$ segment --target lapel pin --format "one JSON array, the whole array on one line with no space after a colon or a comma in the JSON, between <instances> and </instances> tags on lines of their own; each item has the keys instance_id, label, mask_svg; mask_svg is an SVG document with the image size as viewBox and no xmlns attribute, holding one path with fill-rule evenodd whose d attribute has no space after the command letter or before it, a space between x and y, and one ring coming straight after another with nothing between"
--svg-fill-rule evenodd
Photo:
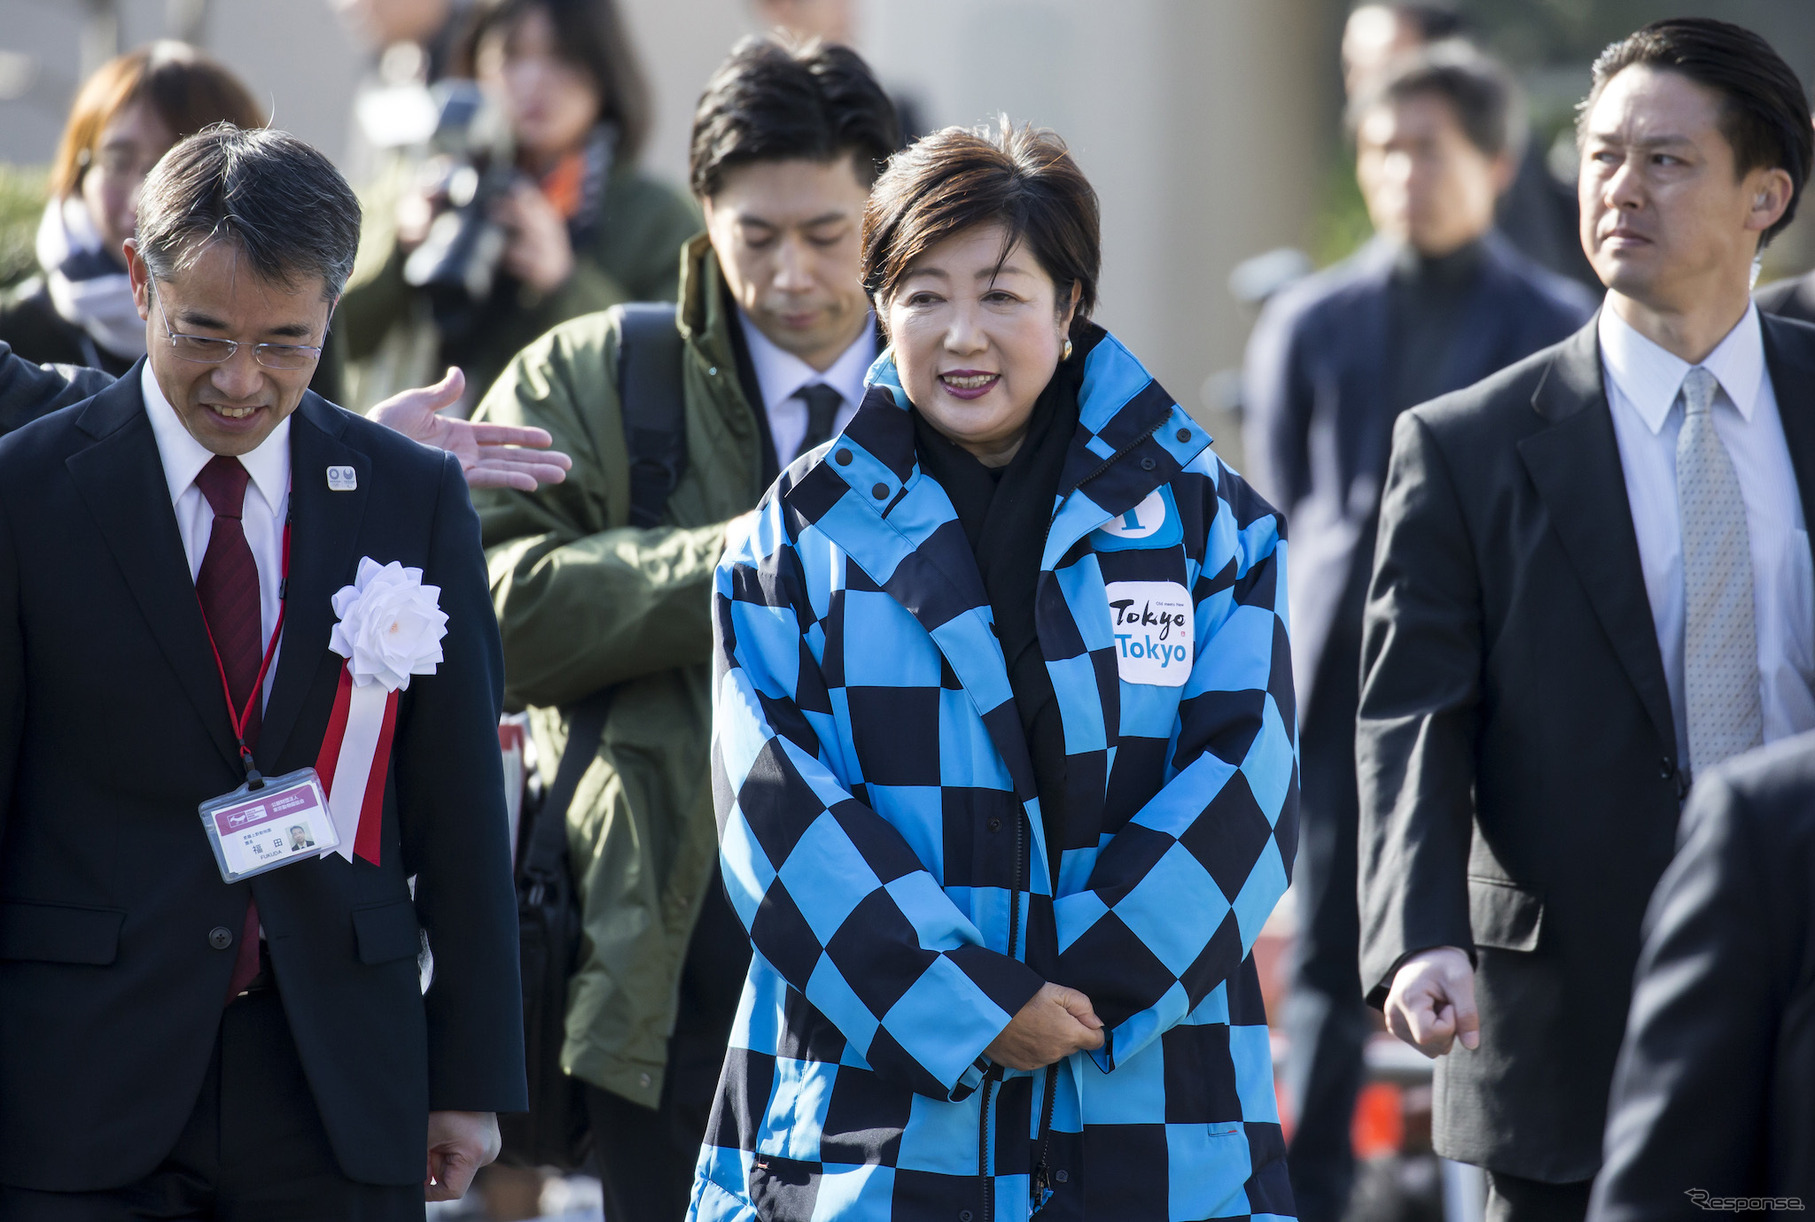
<instances>
[{"instance_id":1,"label":"lapel pin","mask_svg":"<svg viewBox=\"0 0 1815 1222\"><path fill-rule=\"evenodd\" d=\"M351 491L356 489L357 485L356 469L351 466L330 466L325 469L329 488L333 491Z\"/></svg>"}]
</instances>

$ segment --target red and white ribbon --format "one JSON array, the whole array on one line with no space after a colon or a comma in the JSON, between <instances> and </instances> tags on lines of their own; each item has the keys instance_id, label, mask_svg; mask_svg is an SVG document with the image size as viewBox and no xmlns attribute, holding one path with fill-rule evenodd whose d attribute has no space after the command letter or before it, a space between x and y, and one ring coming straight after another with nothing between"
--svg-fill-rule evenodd
<instances>
[{"instance_id":1,"label":"red and white ribbon","mask_svg":"<svg viewBox=\"0 0 1815 1222\"><path fill-rule=\"evenodd\" d=\"M393 562L382 565L368 557L361 559L354 584L341 588L332 599L339 621L332 630L329 649L346 658L316 769L328 796L330 814L341 839L338 846L323 853L339 852L349 863L356 855L375 865L380 863L384 797L400 691L408 687L412 675L434 674L443 656L439 643L446 633L447 616L438 607L439 588L421 584L422 571Z\"/></svg>"},{"instance_id":2,"label":"red and white ribbon","mask_svg":"<svg viewBox=\"0 0 1815 1222\"><path fill-rule=\"evenodd\" d=\"M331 850L350 862L355 854L375 865L379 865L383 802L399 695L377 683L355 684L348 664L342 667L336 696L316 770L329 799L329 811L339 836L339 846Z\"/></svg>"}]
</instances>

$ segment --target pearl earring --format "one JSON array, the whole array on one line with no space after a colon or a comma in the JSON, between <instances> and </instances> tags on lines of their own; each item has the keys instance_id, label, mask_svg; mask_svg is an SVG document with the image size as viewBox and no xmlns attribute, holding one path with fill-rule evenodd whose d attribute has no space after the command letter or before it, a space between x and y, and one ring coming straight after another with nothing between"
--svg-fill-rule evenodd
<instances>
[{"instance_id":1,"label":"pearl earring","mask_svg":"<svg viewBox=\"0 0 1815 1222\"><path fill-rule=\"evenodd\" d=\"M1062 361L1067 361L1071 358L1073 351L1073 343L1068 337L1064 342L1062 353Z\"/></svg>"}]
</instances>

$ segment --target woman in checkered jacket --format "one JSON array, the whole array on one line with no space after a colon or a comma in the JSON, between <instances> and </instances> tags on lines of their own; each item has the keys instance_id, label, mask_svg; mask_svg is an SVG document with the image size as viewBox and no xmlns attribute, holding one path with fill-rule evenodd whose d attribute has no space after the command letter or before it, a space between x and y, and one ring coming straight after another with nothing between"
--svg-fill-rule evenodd
<instances>
[{"instance_id":1,"label":"woman in checkered jacket","mask_svg":"<svg viewBox=\"0 0 1815 1222\"><path fill-rule=\"evenodd\" d=\"M876 186L864 222L865 277L891 343L850 426L785 470L717 571L714 771L725 885L755 949L692 1196L694 1220L946 1219L963 1222L1083 1218L1162 1222L1292 1215L1252 942L1286 887L1295 844L1297 782L1281 518L1211 452L1208 438L1115 338L1090 322L1099 262L1097 198L1056 136L1006 128L992 135L947 128L898 155Z\"/></svg>"}]
</instances>

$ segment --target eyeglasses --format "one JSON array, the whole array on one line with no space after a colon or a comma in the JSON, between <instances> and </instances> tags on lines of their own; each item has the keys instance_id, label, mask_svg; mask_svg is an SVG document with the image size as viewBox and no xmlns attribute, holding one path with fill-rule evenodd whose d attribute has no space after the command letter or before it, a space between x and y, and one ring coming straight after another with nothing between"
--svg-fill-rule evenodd
<instances>
[{"instance_id":1,"label":"eyeglasses","mask_svg":"<svg viewBox=\"0 0 1815 1222\"><path fill-rule=\"evenodd\" d=\"M153 297L158 306L173 353L182 359L201 364L221 364L231 359L240 348L240 341L175 333L172 329L160 294L153 290ZM255 361L264 367L281 370L303 369L320 359L321 346L259 343L252 346Z\"/></svg>"}]
</instances>

